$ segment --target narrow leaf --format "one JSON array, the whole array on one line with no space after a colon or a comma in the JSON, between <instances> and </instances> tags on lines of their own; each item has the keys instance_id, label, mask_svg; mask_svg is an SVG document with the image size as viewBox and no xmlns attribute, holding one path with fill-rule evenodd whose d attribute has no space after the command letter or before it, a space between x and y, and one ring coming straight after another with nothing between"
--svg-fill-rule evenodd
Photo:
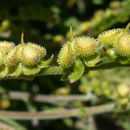
<instances>
[{"instance_id":1,"label":"narrow leaf","mask_svg":"<svg viewBox=\"0 0 130 130\"><path fill-rule=\"evenodd\" d=\"M71 83L72 83L78 80L78 78L79 80L82 75L83 75L84 71L84 66L81 60L77 60L74 65L73 68L73 72L70 74L69 79Z\"/></svg>"}]
</instances>

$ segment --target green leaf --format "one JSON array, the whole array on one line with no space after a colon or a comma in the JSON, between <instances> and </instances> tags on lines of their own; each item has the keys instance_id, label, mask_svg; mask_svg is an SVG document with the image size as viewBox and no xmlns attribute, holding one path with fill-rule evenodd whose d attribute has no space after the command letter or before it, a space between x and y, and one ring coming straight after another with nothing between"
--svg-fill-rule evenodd
<instances>
[{"instance_id":1,"label":"green leaf","mask_svg":"<svg viewBox=\"0 0 130 130\"><path fill-rule=\"evenodd\" d=\"M3 77L7 76L8 72L9 72L8 67L7 67L3 65L4 66L0 66L0 78L5 78Z\"/></svg>"},{"instance_id":2,"label":"green leaf","mask_svg":"<svg viewBox=\"0 0 130 130\"><path fill-rule=\"evenodd\" d=\"M52 55L49 59L45 61L41 61L38 66L39 68L43 68L48 67L49 64L53 61L54 57L54 55Z\"/></svg>"},{"instance_id":3,"label":"green leaf","mask_svg":"<svg viewBox=\"0 0 130 130\"><path fill-rule=\"evenodd\" d=\"M33 75L37 74L40 70L40 68L36 67L27 67L23 66L23 74L26 75Z\"/></svg>"},{"instance_id":4,"label":"green leaf","mask_svg":"<svg viewBox=\"0 0 130 130\"><path fill-rule=\"evenodd\" d=\"M14 128L14 130L28 130L20 124L15 121L8 118L1 118L0 121L1 122L8 126L10 130L11 129Z\"/></svg>"},{"instance_id":5,"label":"green leaf","mask_svg":"<svg viewBox=\"0 0 130 130\"><path fill-rule=\"evenodd\" d=\"M73 72L69 75L69 79L71 83L72 83L78 80L78 78L79 80L82 75L83 75L84 71L84 66L81 60L76 60L76 61L73 67Z\"/></svg>"},{"instance_id":6,"label":"green leaf","mask_svg":"<svg viewBox=\"0 0 130 130\"><path fill-rule=\"evenodd\" d=\"M9 75L9 76L16 77L20 76L22 72L22 65L20 63L16 68L12 68L14 69L12 73L10 74Z\"/></svg>"}]
</instances>

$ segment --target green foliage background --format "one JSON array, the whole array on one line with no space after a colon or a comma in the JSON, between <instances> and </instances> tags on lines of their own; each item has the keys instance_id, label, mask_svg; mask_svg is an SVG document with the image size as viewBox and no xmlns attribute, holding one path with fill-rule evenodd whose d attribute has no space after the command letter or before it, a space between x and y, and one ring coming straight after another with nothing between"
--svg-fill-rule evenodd
<instances>
[{"instance_id":1,"label":"green foliage background","mask_svg":"<svg viewBox=\"0 0 130 130\"><path fill-rule=\"evenodd\" d=\"M38 120L26 121L22 120L20 121L6 120L0 119L0 121L10 125L17 129L26 129L51 130L49 129L58 130L73 130L90 130L94 129L101 130L130 130L129 112L124 107L128 104L129 100L124 103L126 97L128 100L128 96L124 97L123 98L119 96L117 89L119 85L125 85L127 84L130 88L130 68L122 68L124 69L103 70L97 71L93 71L83 76L80 80L75 83L71 84L67 81L62 81L60 76L52 76L36 77L33 81L15 80L0 80L0 110L25 111L34 111L51 110L63 108L74 108L87 106L91 106L109 103L114 102L117 104L117 111L110 114L105 114L93 117L96 123L96 127L92 128L91 123L85 118L69 118L61 120L57 120L37 121ZM55 55L54 63L56 64L57 55L61 47L70 36L69 29L71 23L73 27L73 34L76 36L87 35L96 37L100 33L108 29L121 27L125 27L129 21L130 15L130 0L115 1L113 0L46 0L0 0L0 40L6 40L13 41L19 45L21 32L24 30L25 34L25 42L31 41L31 42L39 44L47 48L48 58L53 54ZM37 94L62 95L80 94L91 95L95 97L90 100L85 102L79 101L68 103L56 103L52 104L46 103L37 103L31 98L28 100L13 100L8 97L8 92L15 91L31 93L32 97Z\"/></svg>"}]
</instances>

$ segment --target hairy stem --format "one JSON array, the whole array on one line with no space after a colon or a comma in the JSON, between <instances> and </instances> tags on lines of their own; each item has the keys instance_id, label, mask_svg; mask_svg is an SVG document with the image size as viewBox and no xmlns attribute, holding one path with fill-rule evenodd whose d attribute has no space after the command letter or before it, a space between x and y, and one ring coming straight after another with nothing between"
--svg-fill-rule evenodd
<instances>
[{"instance_id":1,"label":"hairy stem","mask_svg":"<svg viewBox=\"0 0 130 130\"><path fill-rule=\"evenodd\" d=\"M111 63L106 63L101 65L95 66L97 67L90 67L86 68L86 72L88 72L89 69L90 71L93 70L110 69L112 69L122 67L127 68L125 67L130 67L130 64L122 64L114 62L109 62ZM51 66L47 68L42 70L38 75L38 76L45 75L63 75L65 73L63 68L59 66L60 67L56 66L52 67L54 66L51 67Z\"/></svg>"},{"instance_id":2,"label":"hairy stem","mask_svg":"<svg viewBox=\"0 0 130 130\"><path fill-rule=\"evenodd\" d=\"M0 111L0 118L9 118L19 120L25 120L40 119L61 119L69 117L79 117L80 115L81 108L76 108L72 109L67 109L59 110L50 112L44 111L46 112L20 112L4 111ZM113 111L114 109L115 104L111 103L113 104L99 105L101 106L87 107L82 108L83 109L85 110L88 115L93 115L105 113Z\"/></svg>"},{"instance_id":3,"label":"hairy stem","mask_svg":"<svg viewBox=\"0 0 130 130\"><path fill-rule=\"evenodd\" d=\"M19 92L11 91L6 94L4 94L0 93L4 96L6 96L10 98L8 99L21 100L27 100L31 98L32 99L37 102L41 102L52 103L63 102L78 101L86 101L90 100L95 99L95 96L90 94L88 95L68 95L66 96L62 95L64 96L60 95L45 95L41 94L35 95L29 93L23 92Z\"/></svg>"}]
</instances>

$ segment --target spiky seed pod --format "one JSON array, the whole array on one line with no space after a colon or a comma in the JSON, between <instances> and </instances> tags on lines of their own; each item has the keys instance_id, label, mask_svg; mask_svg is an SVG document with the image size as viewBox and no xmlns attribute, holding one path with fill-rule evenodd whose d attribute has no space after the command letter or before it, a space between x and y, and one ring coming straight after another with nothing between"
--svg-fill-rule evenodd
<instances>
[{"instance_id":1,"label":"spiky seed pod","mask_svg":"<svg viewBox=\"0 0 130 130\"><path fill-rule=\"evenodd\" d=\"M3 64L4 58L5 55L3 51L0 51L0 66Z\"/></svg>"},{"instance_id":2,"label":"spiky seed pod","mask_svg":"<svg viewBox=\"0 0 130 130\"><path fill-rule=\"evenodd\" d=\"M18 46L14 48L8 53L8 54L5 58L4 62L5 64L5 65L9 66L13 66L17 65L19 61L18 58L17 52Z\"/></svg>"},{"instance_id":3,"label":"spiky seed pod","mask_svg":"<svg viewBox=\"0 0 130 130\"><path fill-rule=\"evenodd\" d=\"M25 45L20 44L15 47L17 48L15 54L15 55L17 58L18 62L20 62L21 58L21 56L22 50Z\"/></svg>"},{"instance_id":4,"label":"spiky seed pod","mask_svg":"<svg viewBox=\"0 0 130 130\"><path fill-rule=\"evenodd\" d=\"M10 51L11 49L15 47L14 43L12 42L4 41L0 41L0 50L1 50L6 53Z\"/></svg>"},{"instance_id":5,"label":"spiky seed pod","mask_svg":"<svg viewBox=\"0 0 130 130\"><path fill-rule=\"evenodd\" d=\"M99 43L105 46L108 46L109 47L113 45L115 39L119 34L123 32L124 29L111 29L113 30L109 30L101 33L98 37L98 39Z\"/></svg>"},{"instance_id":6,"label":"spiky seed pod","mask_svg":"<svg viewBox=\"0 0 130 130\"><path fill-rule=\"evenodd\" d=\"M43 59L41 58L45 57L46 53L46 49L43 47L42 47L39 45L38 45L30 42L26 44L36 50L39 54L40 55L40 59Z\"/></svg>"},{"instance_id":7,"label":"spiky seed pod","mask_svg":"<svg viewBox=\"0 0 130 130\"><path fill-rule=\"evenodd\" d=\"M130 34L126 33L124 34L123 34L116 39L118 40L116 40L114 45L115 49L115 50L119 55L127 57L130 57Z\"/></svg>"},{"instance_id":8,"label":"spiky seed pod","mask_svg":"<svg viewBox=\"0 0 130 130\"><path fill-rule=\"evenodd\" d=\"M97 41L93 38L87 37L77 37L75 40L75 46L76 54L82 57L90 56L94 55L97 51L98 45Z\"/></svg>"},{"instance_id":9,"label":"spiky seed pod","mask_svg":"<svg viewBox=\"0 0 130 130\"><path fill-rule=\"evenodd\" d=\"M74 41L70 41L66 43L62 48L58 56L58 64L63 67L66 68L68 68L72 66L75 60L75 53L74 49L73 44Z\"/></svg>"},{"instance_id":10,"label":"spiky seed pod","mask_svg":"<svg viewBox=\"0 0 130 130\"><path fill-rule=\"evenodd\" d=\"M22 63L23 64L29 66L33 66L37 64L40 60L40 55L38 51L29 45L24 45L26 46L23 46L21 53L20 59Z\"/></svg>"}]
</instances>

